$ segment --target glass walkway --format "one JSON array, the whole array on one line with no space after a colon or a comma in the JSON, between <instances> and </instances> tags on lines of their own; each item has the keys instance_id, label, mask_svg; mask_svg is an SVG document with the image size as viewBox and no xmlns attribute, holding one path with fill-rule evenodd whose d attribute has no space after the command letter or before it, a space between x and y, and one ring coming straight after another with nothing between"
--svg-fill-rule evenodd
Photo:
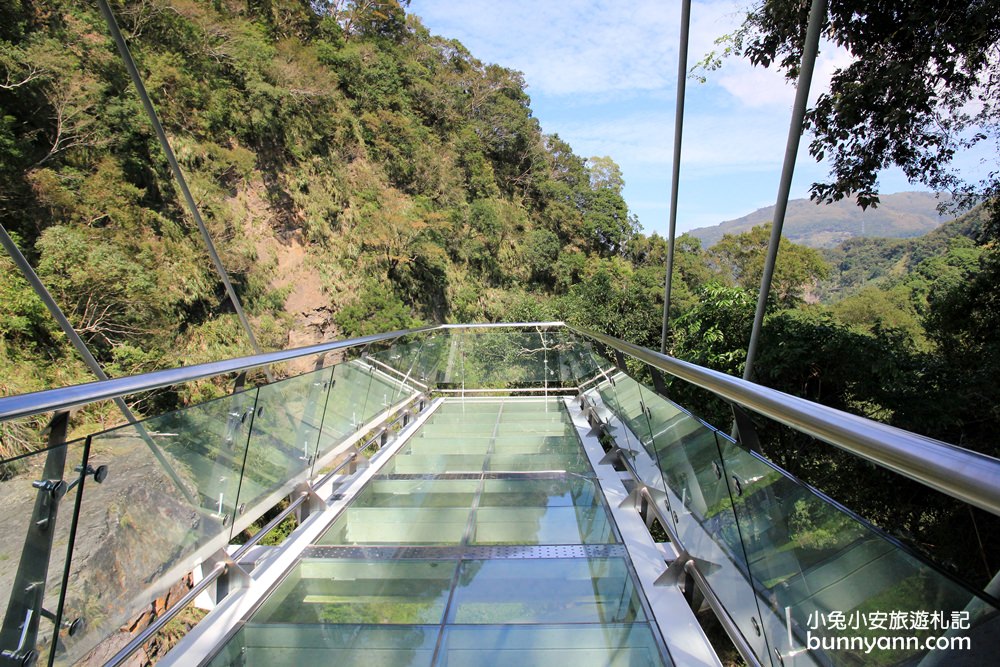
<instances>
[{"instance_id":1,"label":"glass walkway","mask_svg":"<svg viewBox=\"0 0 1000 667\"><path fill-rule=\"evenodd\" d=\"M341 665L542 665L568 659L579 665L665 665L620 540L595 485L594 476L561 400L516 399L482 400L449 399L443 402L404 447L391 457L323 535L303 551L300 561L213 661L212 665L336 664Z\"/></svg>"},{"instance_id":2,"label":"glass walkway","mask_svg":"<svg viewBox=\"0 0 1000 667\"><path fill-rule=\"evenodd\" d=\"M47 416L46 448L1 461L0 566L0 665L300 665L721 665L696 616L712 612L744 661L752 665L988 665L1000 649L1000 576L982 587L970 583L796 478L764 456L755 422L815 438L814 443L881 466L993 518L1000 514L1000 461L814 404L560 322L513 325L445 325L392 333L0 399L0 421ZM197 381L220 397L67 442L69 411L79 406ZM731 411L711 424L673 399L692 387ZM284 379L268 382L263 368Z\"/></svg>"}]
</instances>

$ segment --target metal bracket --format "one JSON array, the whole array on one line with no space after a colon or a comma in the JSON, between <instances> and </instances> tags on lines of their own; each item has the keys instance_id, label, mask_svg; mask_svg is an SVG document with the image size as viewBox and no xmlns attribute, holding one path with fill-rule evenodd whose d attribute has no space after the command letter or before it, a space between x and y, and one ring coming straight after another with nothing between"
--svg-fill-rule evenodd
<instances>
[{"instance_id":1,"label":"metal bracket","mask_svg":"<svg viewBox=\"0 0 1000 667\"><path fill-rule=\"evenodd\" d=\"M643 491L645 487L641 485L636 485L619 504L619 508L637 508L639 507L643 497Z\"/></svg>"},{"instance_id":2,"label":"metal bracket","mask_svg":"<svg viewBox=\"0 0 1000 667\"><path fill-rule=\"evenodd\" d=\"M322 497L320 497L308 482L300 482L295 488L291 496L302 495L307 496L305 501L301 504L296 512L296 518L300 524L311 514L315 512L321 512L325 510L327 506Z\"/></svg>"},{"instance_id":3,"label":"metal bracket","mask_svg":"<svg viewBox=\"0 0 1000 667\"><path fill-rule=\"evenodd\" d=\"M622 454L622 452L617 446L613 446L602 458L599 462L600 465L613 465L619 461Z\"/></svg>"},{"instance_id":4,"label":"metal bracket","mask_svg":"<svg viewBox=\"0 0 1000 667\"><path fill-rule=\"evenodd\" d=\"M103 483L106 479L109 473L109 467L106 465L101 465L96 468L88 464L85 470L82 466L76 466L74 470L78 473L83 473L78 477L67 485L66 492L73 489L81 483L85 477L92 476L95 482L99 484Z\"/></svg>"},{"instance_id":5,"label":"metal bracket","mask_svg":"<svg viewBox=\"0 0 1000 667\"><path fill-rule=\"evenodd\" d=\"M658 369L651 366L647 366L651 374L655 392L665 398L669 398L666 384L662 372Z\"/></svg>"},{"instance_id":6,"label":"metal bracket","mask_svg":"<svg viewBox=\"0 0 1000 667\"><path fill-rule=\"evenodd\" d=\"M231 592L249 587L251 580L250 574L237 563L232 558L223 548L204 560L202 567L205 571L209 571L220 563L225 565L223 573L216 581L215 602L222 600Z\"/></svg>"},{"instance_id":7,"label":"metal bracket","mask_svg":"<svg viewBox=\"0 0 1000 667\"><path fill-rule=\"evenodd\" d=\"M685 565L691 558L685 555L682 555L670 562L667 568L654 582L654 586L675 586L679 584L681 579L685 572Z\"/></svg>"},{"instance_id":8,"label":"metal bracket","mask_svg":"<svg viewBox=\"0 0 1000 667\"><path fill-rule=\"evenodd\" d=\"M755 427L749 415L745 412L741 406L734 403L731 406L734 417L735 425L735 434L738 440L743 446L752 451L762 454L762 452Z\"/></svg>"}]
</instances>

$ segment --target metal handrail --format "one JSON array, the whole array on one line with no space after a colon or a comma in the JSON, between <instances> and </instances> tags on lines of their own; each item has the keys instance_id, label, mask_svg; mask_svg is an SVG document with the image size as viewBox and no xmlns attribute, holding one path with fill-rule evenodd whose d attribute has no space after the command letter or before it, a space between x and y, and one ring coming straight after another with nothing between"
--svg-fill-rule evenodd
<instances>
[{"instance_id":1,"label":"metal handrail","mask_svg":"<svg viewBox=\"0 0 1000 667\"><path fill-rule=\"evenodd\" d=\"M1000 459L995 458L822 405L716 371L708 369L602 334L570 325L570 330L616 349L680 379L707 390L724 399L858 456L962 501L1000 516Z\"/></svg>"},{"instance_id":2,"label":"metal handrail","mask_svg":"<svg viewBox=\"0 0 1000 667\"><path fill-rule=\"evenodd\" d=\"M394 339L407 335L444 330L504 327L562 327L588 338L604 343L667 373L705 389L727 400L982 509L1000 516L1000 460L943 442L847 413L725 374L682 361L609 336L560 322L520 322L507 324L480 323L435 325L202 364L15 396L0 398L0 422L12 419L81 405L222 374L241 371L308 356Z\"/></svg>"},{"instance_id":3,"label":"metal handrail","mask_svg":"<svg viewBox=\"0 0 1000 667\"><path fill-rule=\"evenodd\" d=\"M432 331L439 329L439 324L424 327L379 334L291 349L151 372L138 375L59 388L0 398L0 422L47 412L75 407L102 400L110 399L209 377L248 370L305 357L394 339L407 335Z\"/></svg>"},{"instance_id":4,"label":"metal handrail","mask_svg":"<svg viewBox=\"0 0 1000 667\"><path fill-rule=\"evenodd\" d=\"M441 330L503 328L544 327L548 328L566 326L562 321L548 322L488 323L431 325L292 349L253 355L226 360L151 372L128 377L118 378L0 398L0 422L78 406L228 373L239 372L305 357L394 339L408 335Z\"/></svg>"}]
</instances>

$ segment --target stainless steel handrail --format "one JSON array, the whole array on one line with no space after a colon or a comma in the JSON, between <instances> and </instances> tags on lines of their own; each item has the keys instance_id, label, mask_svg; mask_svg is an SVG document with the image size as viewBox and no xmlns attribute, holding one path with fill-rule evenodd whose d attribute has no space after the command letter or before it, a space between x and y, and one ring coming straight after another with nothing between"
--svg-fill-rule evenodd
<instances>
[{"instance_id":1,"label":"stainless steel handrail","mask_svg":"<svg viewBox=\"0 0 1000 667\"><path fill-rule=\"evenodd\" d=\"M98 401L105 400L209 377L248 370L305 357L394 339L407 335L432 331L440 329L440 325L430 325L425 327L391 332L279 351L146 373L137 375L0 398L0 422L56 410L67 409Z\"/></svg>"},{"instance_id":2,"label":"stainless steel handrail","mask_svg":"<svg viewBox=\"0 0 1000 667\"><path fill-rule=\"evenodd\" d=\"M941 492L1000 516L1000 460L992 457L844 412L725 374L682 361L612 337L575 326L567 326L570 330L616 349L661 370L771 419L912 479Z\"/></svg>"},{"instance_id":3,"label":"stainless steel handrail","mask_svg":"<svg viewBox=\"0 0 1000 667\"><path fill-rule=\"evenodd\" d=\"M263 367L300 358L363 345L390 340L408 335L439 330L542 327L548 328L565 326L564 322L519 322L509 323L440 324L313 345L305 347L253 355L226 360L151 372L138 375L0 398L0 422L82 405L223 374Z\"/></svg>"},{"instance_id":4,"label":"stainless steel handrail","mask_svg":"<svg viewBox=\"0 0 1000 667\"><path fill-rule=\"evenodd\" d=\"M63 409L217 375L250 369L303 357L389 340L412 334L444 330L504 327L565 327L571 331L615 348L652 366L769 418L915 480L925 485L1000 516L1000 460L946 443L850 414L728 375L697 366L609 336L559 322L524 322L507 324L436 325L185 367L9 397L0 398L0 421Z\"/></svg>"}]
</instances>

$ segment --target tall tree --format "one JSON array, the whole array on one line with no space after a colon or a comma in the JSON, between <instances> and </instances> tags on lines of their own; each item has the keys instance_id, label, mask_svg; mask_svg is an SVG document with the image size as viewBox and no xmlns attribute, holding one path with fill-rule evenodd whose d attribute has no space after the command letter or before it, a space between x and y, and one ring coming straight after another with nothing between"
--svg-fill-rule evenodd
<instances>
[{"instance_id":1,"label":"tall tree","mask_svg":"<svg viewBox=\"0 0 1000 667\"><path fill-rule=\"evenodd\" d=\"M731 279L742 288L753 291L759 285L763 272L771 225L766 223L741 234L727 234L707 252L709 257L715 262L725 278ZM772 285L772 294L778 303L785 307L794 307L803 301L805 291L827 276L829 268L815 249L793 243L786 238L782 238Z\"/></svg>"}]
</instances>

